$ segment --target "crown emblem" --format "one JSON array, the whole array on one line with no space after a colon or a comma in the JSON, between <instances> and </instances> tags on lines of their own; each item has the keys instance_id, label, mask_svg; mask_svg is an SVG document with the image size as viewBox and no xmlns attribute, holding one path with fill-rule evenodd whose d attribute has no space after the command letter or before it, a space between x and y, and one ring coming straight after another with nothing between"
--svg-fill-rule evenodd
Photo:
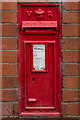
<instances>
[{"instance_id":1,"label":"crown emblem","mask_svg":"<svg viewBox=\"0 0 80 120\"><path fill-rule=\"evenodd\" d=\"M37 14L37 18L41 18L39 19L43 18L44 10L40 9L36 10L35 11L36 16Z\"/></svg>"}]
</instances>

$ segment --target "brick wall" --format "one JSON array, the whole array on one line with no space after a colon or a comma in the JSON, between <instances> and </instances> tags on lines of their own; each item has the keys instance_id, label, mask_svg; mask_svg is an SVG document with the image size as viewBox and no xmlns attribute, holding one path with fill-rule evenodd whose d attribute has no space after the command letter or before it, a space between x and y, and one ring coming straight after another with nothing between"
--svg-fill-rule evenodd
<instances>
[{"instance_id":1,"label":"brick wall","mask_svg":"<svg viewBox=\"0 0 80 120\"><path fill-rule=\"evenodd\" d=\"M19 88L18 81L18 37L17 32L18 34L17 27L17 4L16 2L6 3L8 2L3 2L2 5L2 12L1 10L2 14L2 76L3 74L2 78L0 76L0 79L2 79L2 85L2 89L0 89L2 92L2 116L6 117L11 116L18 115L18 106L17 108L18 100L18 92Z\"/></svg>"},{"instance_id":2,"label":"brick wall","mask_svg":"<svg viewBox=\"0 0 80 120\"><path fill-rule=\"evenodd\" d=\"M79 104L80 99L79 97L80 93L79 88L80 88L79 84L80 76L79 78L80 74L80 70L79 72L80 66L80 53L79 38L78 36L80 35L79 32L79 18L80 14L79 9L80 11L79 3L74 3L76 2L70 3L66 2L62 4L62 62L63 66L62 71L63 69L62 76L62 81L63 85L62 92L62 112L63 116L76 116L80 115L80 102Z\"/></svg>"},{"instance_id":3,"label":"brick wall","mask_svg":"<svg viewBox=\"0 0 80 120\"><path fill-rule=\"evenodd\" d=\"M70 117L68 116L75 117L80 117L80 109L79 111L80 103L80 98L79 100L80 91L79 82L80 78L80 74L79 70L80 66L80 49L79 44L80 46L79 35L79 22L80 12L79 3L77 2L65 2L60 3L62 7L61 14L62 12L62 37L61 41L62 47L62 117ZM18 4L22 1L20 0L18 1L20 2L2 2L2 9L0 9L0 11L2 14L2 37L0 37L0 41L2 41L2 49L0 44L0 56L2 52L2 61L0 60L2 63L0 66L2 66L2 73L0 71L0 84L1 82L2 79L2 86L0 85L0 94L2 91L2 101L0 98L0 106L2 106L2 115L0 110L0 117L11 117L18 116L18 92L19 88L18 81L18 30L17 28L18 22L17 18L18 14L18 9L17 4ZM36 2L34 3L41 2L46 2L46 0L26 0L26 2ZM47 3L51 3L54 1L52 0L47 0Z\"/></svg>"}]
</instances>

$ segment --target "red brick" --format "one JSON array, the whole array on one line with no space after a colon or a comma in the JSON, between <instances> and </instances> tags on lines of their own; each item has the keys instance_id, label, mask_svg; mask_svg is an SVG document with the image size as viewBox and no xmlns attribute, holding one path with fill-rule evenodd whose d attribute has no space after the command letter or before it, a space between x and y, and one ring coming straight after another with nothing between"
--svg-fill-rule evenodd
<instances>
[{"instance_id":1,"label":"red brick","mask_svg":"<svg viewBox=\"0 0 80 120\"><path fill-rule=\"evenodd\" d=\"M2 88L2 77L0 77L0 88Z\"/></svg>"},{"instance_id":2,"label":"red brick","mask_svg":"<svg viewBox=\"0 0 80 120\"><path fill-rule=\"evenodd\" d=\"M79 34L79 28L80 26L78 25L63 25L62 28L62 36L79 36L80 32Z\"/></svg>"},{"instance_id":3,"label":"red brick","mask_svg":"<svg viewBox=\"0 0 80 120\"><path fill-rule=\"evenodd\" d=\"M63 58L63 62L80 62L79 56L80 52L78 51L64 51L62 54Z\"/></svg>"},{"instance_id":4,"label":"red brick","mask_svg":"<svg viewBox=\"0 0 80 120\"><path fill-rule=\"evenodd\" d=\"M1 120L5 119L6 117L5 116L1 116L0 119Z\"/></svg>"},{"instance_id":5,"label":"red brick","mask_svg":"<svg viewBox=\"0 0 80 120\"><path fill-rule=\"evenodd\" d=\"M55 0L47 0L47 2L52 2L53 4L54 2L59 2ZM59 1L61 1L59 0Z\"/></svg>"},{"instance_id":6,"label":"red brick","mask_svg":"<svg viewBox=\"0 0 80 120\"><path fill-rule=\"evenodd\" d=\"M2 118L4 117L0 117L0 120L4 119Z\"/></svg>"},{"instance_id":7,"label":"red brick","mask_svg":"<svg viewBox=\"0 0 80 120\"><path fill-rule=\"evenodd\" d=\"M0 48L1 50L1 46L3 50L4 48L5 50L10 49L17 49L17 39L15 38L2 38L2 46L0 44ZM1 38L0 40L1 42Z\"/></svg>"},{"instance_id":8,"label":"red brick","mask_svg":"<svg viewBox=\"0 0 80 120\"><path fill-rule=\"evenodd\" d=\"M2 101L2 90L0 90L0 101Z\"/></svg>"},{"instance_id":9,"label":"red brick","mask_svg":"<svg viewBox=\"0 0 80 120\"><path fill-rule=\"evenodd\" d=\"M0 51L0 64L2 61L2 51Z\"/></svg>"},{"instance_id":10,"label":"red brick","mask_svg":"<svg viewBox=\"0 0 80 120\"><path fill-rule=\"evenodd\" d=\"M17 26L15 25L7 25L3 24L2 27L2 36L17 36Z\"/></svg>"},{"instance_id":11,"label":"red brick","mask_svg":"<svg viewBox=\"0 0 80 120\"><path fill-rule=\"evenodd\" d=\"M3 64L2 67L2 74L0 74L1 75L17 75L17 64ZM1 67L1 63L0 65Z\"/></svg>"},{"instance_id":12,"label":"red brick","mask_svg":"<svg viewBox=\"0 0 80 120\"><path fill-rule=\"evenodd\" d=\"M12 104L10 103L2 103L2 115L12 115ZM1 104L0 103L0 105L1 105Z\"/></svg>"},{"instance_id":13,"label":"red brick","mask_svg":"<svg viewBox=\"0 0 80 120\"><path fill-rule=\"evenodd\" d=\"M2 36L2 25L0 23L0 36Z\"/></svg>"},{"instance_id":14,"label":"red brick","mask_svg":"<svg viewBox=\"0 0 80 120\"><path fill-rule=\"evenodd\" d=\"M4 88L17 88L18 86L18 77L3 77L1 78L0 76L0 82L2 78L2 86L0 86L1 89L1 87Z\"/></svg>"},{"instance_id":15,"label":"red brick","mask_svg":"<svg viewBox=\"0 0 80 120\"><path fill-rule=\"evenodd\" d=\"M2 11L0 11L0 23L2 23Z\"/></svg>"},{"instance_id":16,"label":"red brick","mask_svg":"<svg viewBox=\"0 0 80 120\"><path fill-rule=\"evenodd\" d=\"M63 44L62 49L65 50L76 50L80 49L79 46L79 39L77 38L63 38Z\"/></svg>"},{"instance_id":17,"label":"red brick","mask_svg":"<svg viewBox=\"0 0 80 120\"><path fill-rule=\"evenodd\" d=\"M63 90L63 101L67 102L70 101L79 101L79 91L74 91L70 90L72 91L67 90Z\"/></svg>"},{"instance_id":18,"label":"red brick","mask_svg":"<svg viewBox=\"0 0 80 120\"><path fill-rule=\"evenodd\" d=\"M2 64L0 64L0 75L2 75ZM0 59L1 59L1 58L0 57Z\"/></svg>"},{"instance_id":19,"label":"red brick","mask_svg":"<svg viewBox=\"0 0 80 120\"><path fill-rule=\"evenodd\" d=\"M18 0L18 2L46 2L46 0Z\"/></svg>"},{"instance_id":20,"label":"red brick","mask_svg":"<svg viewBox=\"0 0 80 120\"><path fill-rule=\"evenodd\" d=\"M2 10L17 10L17 2L2 2Z\"/></svg>"},{"instance_id":21,"label":"red brick","mask_svg":"<svg viewBox=\"0 0 80 120\"><path fill-rule=\"evenodd\" d=\"M70 104L69 105L69 115L80 115L80 103L72 103Z\"/></svg>"},{"instance_id":22,"label":"red brick","mask_svg":"<svg viewBox=\"0 0 80 120\"><path fill-rule=\"evenodd\" d=\"M80 13L78 12L63 12L63 23L78 23L79 21L79 15Z\"/></svg>"},{"instance_id":23,"label":"red brick","mask_svg":"<svg viewBox=\"0 0 80 120\"><path fill-rule=\"evenodd\" d=\"M0 10L2 10L2 2L0 0Z\"/></svg>"},{"instance_id":24,"label":"red brick","mask_svg":"<svg viewBox=\"0 0 80 120\"><path fill-rule=\"evenodd\" d=\"M17 63L17 51L2 51L2 62L5 63Z\"/></svg>"},{"instance_id":25,"label":"red brick","mask_svg":"<svg viewBox=\"0 0 80 120\"><path fill-rule=\"evenodd\" d=\"M69 10L80 10L79 3L80 2L65 2L63 3L64 9Z\"/></svg>"},{"instance_id":26,"label":"red brick","mask_svg":"<svg viewBox=\"0 0 80 120\"><path fill-rule=\"evenodd\" d=\"M79 103L80 101L80 90L78 95L79 99ZM80 86L79 87L80 89Z\"/></svg>"},{"instance_id":27,"label":"red brick","mask_svg":"<svg viewBox=\"0 0 80 120\"><path fill-rule=\"evenodd\" d=\"M80 65L76 64L64 64L63 67L63 75L80 75L79 71Z\"/></svg>"},{"instance_id":28,"label":"red brick","mask_svg":"<svg viewBox=\"0 0 80 120\"><path fill-rule=\"evenodd\" d=\"M79 85L80 77L63 77L63 86L64 88L68 88L69 90L69 88L73 89L74 88L78 89L79 87Z\"/></svg>"},{"instance_id":29,"label":"red brick","mask_svg":"<svg viewBox=\"0 0 80 120\"><path fill-rule=\"evenodd\" d=\"M17 21L17 12L13 11L3 11L2 14L2 22L5 23L3 22L10 23L16 23Z\"/></svg>"},{"instance_id":30,"label":"red brick","mask_svg":"<svg viewBox=\"0 0 80 120\"><path fill-rule=\"evenodd\" d=\"M68 109L68 105L64 103L62 105L62 115L67 115L68 113L67 114Z\"/></svg>"},{"instance_id":31,"label":"red brick","mask_svg":"<svg viewBox=\"0 0 80 120\"><path fill-rule=\"evenodd\" d=\"M16 101L18 100L17 91L18 90L2 90L2 100L3 102Z\"/></svg>"},{"instance_id":32,"label":"red brick","mask_svg":"<svg viewBox=\"0 0 80 120\"><path fill-rule=\"evenodd\" d=\"M6 120L7 118L7 116L2 116L1 115L0 120ZM9 118L10 118L10 117L9 116Z\"/></svg>"},{"instance_id":33,"label":"red brick","mask_svg":"<svg viewBox=\"0 0 80 120\"><path fill-rule=\"evenodd\" d=\"M14 103L16 104L13 105L14 115L18 115L18 110L19 112L18 108L18 104Z\"/></svg>"},{"instance_id":34,"label":"red brick","mask_svg":"<svg viewBox=\"0 0 80 120\"><path fill-rule=\"evenodd\" d=\"M0 38L0 49L2 49L2 38Z\"/></svg>"},{"instance_id":35,"label":"red brick","mask_svg":"<svg viewBox=\"0 0 80 120\"><path fill-rule=\"evenodd\" d=\"M2 114L2 103L0 103L0 117Z\"/></svg>"},{"instance_id":36,"label":"red brick","mask_svg":"<svg viewBox=\"0 0 80 120\"><path fill-rule=\"evenodd\" d=\"M0 38L0 49L2 49L2 38Z\"/></svg>"}]
</instances>

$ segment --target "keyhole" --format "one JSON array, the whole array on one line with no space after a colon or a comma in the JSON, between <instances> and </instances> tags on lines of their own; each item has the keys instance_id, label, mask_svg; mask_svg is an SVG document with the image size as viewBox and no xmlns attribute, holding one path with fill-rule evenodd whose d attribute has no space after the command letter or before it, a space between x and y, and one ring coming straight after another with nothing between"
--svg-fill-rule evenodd
<instances>
[{"instance_id":1,"label":"keyhole","mask_svg":"<svg viewBox=\"0 0 80 120\"><path fill-rule=\"evenodd\" d=\"M34 83L34 76L32 79Z\"/></svg>"}]
</instances>

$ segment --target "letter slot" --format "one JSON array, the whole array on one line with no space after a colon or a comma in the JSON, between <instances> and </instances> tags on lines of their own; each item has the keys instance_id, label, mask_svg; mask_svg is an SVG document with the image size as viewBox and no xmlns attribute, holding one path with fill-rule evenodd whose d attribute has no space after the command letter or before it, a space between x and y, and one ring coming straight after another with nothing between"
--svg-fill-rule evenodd
<instances>
[{"instance_id":1,"label":"letter slot","mask_svg":"<svg viewBox=\"0 0 80 120\"><path fill-rule=\"evenodd\" d=\"M56 34L58 28L57 25L57 21L22 21L22 30L24 33L25 34Z\"/></svg>"}]
</instances>

